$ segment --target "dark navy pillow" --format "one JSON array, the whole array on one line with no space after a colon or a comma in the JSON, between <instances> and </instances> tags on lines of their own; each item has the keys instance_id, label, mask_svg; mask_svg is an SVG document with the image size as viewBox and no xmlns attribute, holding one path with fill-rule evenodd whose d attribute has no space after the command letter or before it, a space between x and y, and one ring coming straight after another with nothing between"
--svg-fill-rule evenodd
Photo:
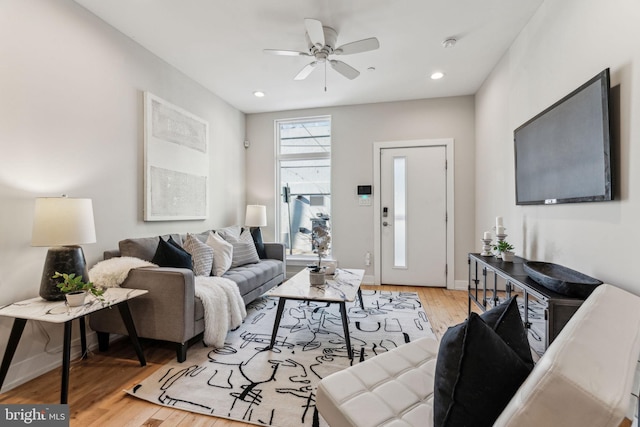
<instances>
[{"instance_id":1,"label":"dark navy pillow","mask_svg":"<svg viewBox=\"0 0 640 427\"><path fill-rule=\"evenodd\" d=\"M151 262L161 267L187 268L192 270L193 264L191 255L170 237L167 242L160 237L157 249Z\"/></svg>"}]
</instances>

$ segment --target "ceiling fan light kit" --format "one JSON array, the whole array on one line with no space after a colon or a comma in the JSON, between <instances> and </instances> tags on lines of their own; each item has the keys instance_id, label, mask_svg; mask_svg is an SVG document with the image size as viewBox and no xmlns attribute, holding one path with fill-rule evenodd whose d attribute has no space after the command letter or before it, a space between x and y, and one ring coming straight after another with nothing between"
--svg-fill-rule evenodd
<instances>
[{"instance_id":1,"label":"ceiling fan light kit","mask_svg":"<svg viewBox=\"0 0 640 427\"><path fill-rule=\"evenodd\" d=\"M306 31L305 36L308 47L308 52L273 49L264 49L264 53L286 56L310 56L314 58L312 62L306 65L294 78L294 80L303 80L307 78L319 64L325 64L325 70L327 61L333 69L348 79L352 80L361 75L359 71L342 61L330 58L331 55L345 55L366 52L380 48L378 40L374 37L352 42L343 45L336 48L338 34L333 28L324 26L319 20L307 18L304 20Z\"/></svg>"}]
</instances>

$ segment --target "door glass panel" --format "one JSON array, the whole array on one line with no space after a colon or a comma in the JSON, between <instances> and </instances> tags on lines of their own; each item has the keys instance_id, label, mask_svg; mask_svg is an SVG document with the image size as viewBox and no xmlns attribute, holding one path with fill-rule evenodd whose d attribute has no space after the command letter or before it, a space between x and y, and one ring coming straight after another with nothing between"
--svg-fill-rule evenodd
<instances>
[{"instance_id":1,"label":"door glass panel","mask_svg":"<svg viewBox=\"0 0 640 427\"><path fill-rule=\"evenodd\" d=\"M395 157L393 166L394 172L394 216L393 220L394 240L394 267L407 267L406 256L406 179L406 157Z\"/></svg>"}]
</instances>

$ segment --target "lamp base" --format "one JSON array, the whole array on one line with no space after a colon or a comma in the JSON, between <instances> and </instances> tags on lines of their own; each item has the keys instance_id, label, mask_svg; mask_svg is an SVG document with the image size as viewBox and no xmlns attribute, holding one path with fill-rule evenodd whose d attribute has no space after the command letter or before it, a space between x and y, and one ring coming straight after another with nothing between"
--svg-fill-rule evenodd
<instances>
[{"instance_id":1,"label":"lamp base","mask_svg":"<svg viewBox=\"0 0 640 427\"><path fill-rule=\"evenodd\" d=\"M77 276L82 276L85 282L89 281L87 266L83 251L80 246L64 246L62 247L55 247L48 250L43 271L39 295L46 300L53 301L59 301L65 299L64 293L57 287L58 280L51 277L57 272L70 274L74 273Z\"/></svg>"},{"instance_id":2,"label":"lamp base","mask_svg":"<svg viewBox=\"0 0 640 427\"><path fill-rule=\"evenodd\" d=\"M266 258L266 252L265 250L260 227L250 227L250 231L259 256L259 258L263 259Z\"/></svg>"}]
</instances>

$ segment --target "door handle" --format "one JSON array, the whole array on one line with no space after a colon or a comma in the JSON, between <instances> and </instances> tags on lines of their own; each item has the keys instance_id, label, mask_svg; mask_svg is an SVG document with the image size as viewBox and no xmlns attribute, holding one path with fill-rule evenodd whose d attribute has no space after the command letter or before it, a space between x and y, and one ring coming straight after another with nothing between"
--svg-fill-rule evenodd
<instances>
[{"instance_id":1,"label":"door handle","mask_svg":"<svg viewBox=\"0 0 640 427\"><path fill-rule=\"evenodd\" d=\"M391 224L386 221L385 221L381 224L386 227L388 226L391 226Z\"/></svg>"}]
</instances>

